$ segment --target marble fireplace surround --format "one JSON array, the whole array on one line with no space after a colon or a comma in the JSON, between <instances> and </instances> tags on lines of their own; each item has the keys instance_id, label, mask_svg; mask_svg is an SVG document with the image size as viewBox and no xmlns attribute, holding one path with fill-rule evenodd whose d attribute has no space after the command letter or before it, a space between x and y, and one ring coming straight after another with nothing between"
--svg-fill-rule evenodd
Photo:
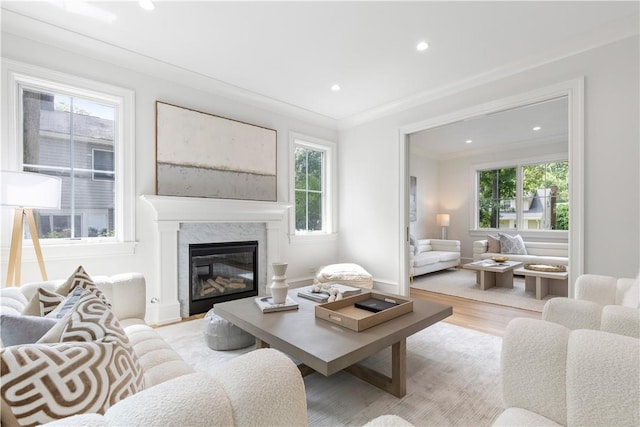
<instances>
[{"instance_id":1,"label":"marble fireplace surround","mask_svg":"<svg viewBox=\"0 0 640 427\"><path fill-rule=\"evenodd\" d=\"M259 274L259 294L265 294L266 278L272 276L271 263L280 260L280 243L290 203L273 202L150 195L144 195L140 198L150 205L154 211L157 236L157 248L154 258L155 277L147 279L147 323L160 325L179 321L185 311L181 308L179 287L181 279L179 270L180 246L188 245L190 239L195 237L194 230L203 233L194 243L201 243L202 236L212 238L211 242L220 241L222 235L229 241L234 240L229 233L235 230L239 232L239 240L262 240L258 238L248 239L253 235L262 235L266 242L263 246L260 241L259 254L259 263L265 262ZM191 231L183 234L184 238L180 240L180 228Z\"/></svg>"}]
</instances>

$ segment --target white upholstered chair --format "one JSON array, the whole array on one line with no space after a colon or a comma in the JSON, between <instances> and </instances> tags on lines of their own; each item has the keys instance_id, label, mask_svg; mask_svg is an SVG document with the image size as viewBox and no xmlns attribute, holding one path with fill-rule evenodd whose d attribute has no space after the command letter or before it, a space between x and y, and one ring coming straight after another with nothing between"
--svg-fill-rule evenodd
<instances>
[{"instance_id":1,"label":"white upholstered chair","mask_svg":"<svg viewBox=\"0 0 640 427\"><path fill-rule=\"evenodd\" d=\"M576 294L575 299L565 298L553 298L544 305L542 319L560 324L570 329L595 329L640 338L640 289L639 278L617 278L609 276L586 274L577 278L575 285Z\"/></svg>"}]
</instances>

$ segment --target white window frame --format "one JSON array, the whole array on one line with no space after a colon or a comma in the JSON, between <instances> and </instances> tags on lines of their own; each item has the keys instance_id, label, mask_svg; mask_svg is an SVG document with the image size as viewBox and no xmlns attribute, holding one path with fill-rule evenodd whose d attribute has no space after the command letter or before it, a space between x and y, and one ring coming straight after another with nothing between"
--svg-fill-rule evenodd
<instances>
[{"instance_id":1,"label":"white window frame","mask_svg":"<svg viewBox=\"0 0 640 427\"><path fill-rule=\"evenodd\" d=\"M2 120L5 125L2 130L2 139L10 143L2 145L0 168L4 170L22 171L23 152L22 129L22 105L20 93L20 86L28 87L76 96L86 96L117 107L116 126L117 130L114 163L116 173L115 192L115 223L116 237L69 239L41 239L40 243L48 259L66 259L80 256L133 254L135 249L135 116L135 96L133 91L115 86L15 61L3 59L2 64L3 93ZM3 215L1 229L5 234L10 231L9 215ZM52 251L47 248L59 248L66 247L65 251ZM24 245L31 245L31 240L25 240ZM29 250L24 260L29 260ZM8 249L2 246L3 253Z\"/></svg>"},{"instance_id":2,"label":"white window frame","mask_svg":"<svg viewBox=\"0 0 640 427\"><path fill-rule=\"evenodd\" d=\"M522 211L522 199L523 185L522 168L528 165L568 161L568 155L558 153L541 156L487 163L473 165L471 169L471 181L473 198L472 221L473 226L469 233L473 236L481 236L493 232L517 233L525 237L532 236L539 237L544 236L552 240L565 241L568 237L569 230L526 230L522 229L523 212ZM479 227L478 207L478 172L486 170L501 169L510 167L516 168L516 225L516 229L482 228Z\"/></svg>"},{"instance_id":3,"label":"white window frame","mask_svg":"<svg viewBox=\"0 0 640 427\"><path fill-rule=\"evenodd\" d=\"M337 236L337 175L336 144L333 142L297 133L291 132L289 136L289 184L290 188L289 195L289 199L293 206L289 211L289 237L291 242L303 242L316 241L320 239L335 239ZM323 173L323 226L322 230L314 231L297 231L295 225L295 150L297 146L300 146L324 152Z\"/></svg>"}]
</instances>

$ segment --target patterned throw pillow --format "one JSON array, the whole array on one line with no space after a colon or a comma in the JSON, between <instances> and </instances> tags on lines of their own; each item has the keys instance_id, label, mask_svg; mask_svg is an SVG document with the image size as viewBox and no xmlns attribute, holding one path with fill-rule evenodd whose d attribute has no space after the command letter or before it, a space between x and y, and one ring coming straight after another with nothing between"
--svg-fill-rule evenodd
<instances>
[{"instance_id":1,"label":"patterned throw pillow","mask_svg":"<svg viewBox=\"0 0 640 427\"><path fill-rule=\"evenodd\" d=\"M102 291L96 286L91 278L81 265L80 265L66 283L64 288L58 288L58 293L67 294L71 293L77 286L90 291L103 301L107 305L111 307L110 303Z\"/></svg>"},{"instance_id":2,"label":"patterned throw pillow","mask_svg":"<svg viewBox=\"0 0 640 427\"><path fill-rule=\"evenodd\" d=\"M500 241L501 253L510 254L527 255L526 247L525 247L523 239L520 235L512 236L503 233L499 233Z\"/></svg>"},{"instance_id":3,"label":"patterned throw pillow","mask_svg":"<svg viewBox=\"0 0 640 427\"><path fill-rule=\"evenodd\" d=\"M20 425L37 425L79 413L94 412L102 414L115 403L143 389L143 372L127 336L108 306L98 297L86 289L68 314L58 322L61 326L60 343L52 344L41 343L5 348L1 354L1 394L4 420L7 407Z\"/></svg>"}]
</instances>

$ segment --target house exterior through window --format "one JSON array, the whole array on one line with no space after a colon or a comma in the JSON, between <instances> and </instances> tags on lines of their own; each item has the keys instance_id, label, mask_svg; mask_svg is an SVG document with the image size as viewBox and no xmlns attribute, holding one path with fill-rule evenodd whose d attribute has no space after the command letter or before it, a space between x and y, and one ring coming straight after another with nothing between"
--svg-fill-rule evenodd
<instances>
[{"instance_id":1,"label":"house exterior through window","mask_svg":"<svg viewBox=\"0 0 640 427\"><path fill-rule=\"evenodd\" d=\"M479 229L557 230L569 230L569 207L568 188L569 166L567 161L555 161L481 170L477 171L477 223Z\"/></svg>"},{"instance_id":2,"label":"house exterior through window","mask_svg":"<svg viewBox=\"0 0 640 427\"><path fill-rule=\"evenodd\" d=\"M109 253L128 253L135 239L134 192L133 170L135 163L133 145L134 125L133 120L134 96L132 91L20 63L11 63L8 68L10 113L2 117L9 125L12 145L4 152L9 154L3 161L3 169L16 170L59 177L62 181L61 206L59 210L34 210L38 235L43 245L58 244L80 245L86 241L124 244L110 247ZM24 238L29 240L30 234L26 229Z\"/></svg>"}]
</instances>

